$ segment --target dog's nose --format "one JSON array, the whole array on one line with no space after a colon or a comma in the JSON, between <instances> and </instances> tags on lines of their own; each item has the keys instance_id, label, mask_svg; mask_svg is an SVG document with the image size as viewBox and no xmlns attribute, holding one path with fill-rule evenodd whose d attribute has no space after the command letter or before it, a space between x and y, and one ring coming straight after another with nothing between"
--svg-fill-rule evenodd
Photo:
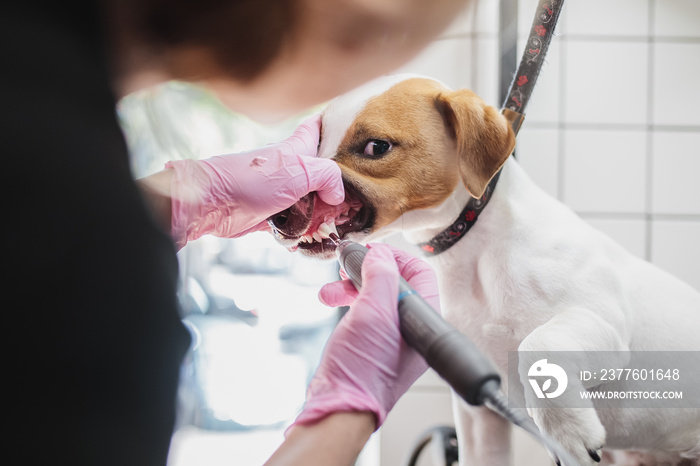
<instances>
[{"instance_id":1,"label":"dog's nose","mask_svg":"<svg viewBox=\"0 0 700 466\"><path fill-rule=\"evenodd\" d=\"M291 206L290 208L276 214L270 217L268 221L273 228L280 229L284 227L287 223L291 215Z\"/></svg>"},{"instance_id":2,"label":"dog's nose","mask_svg":"<svg viewBox=\"0 0 700 466\"><path fill-rule=\"evenodd\" d=\"M301 199L295 204L287 209L270 216L267 220L275 235L283 239L294 239L298 238L305 233L309 226L313 212L314 200L313 194L309 194Z\"/></svg>"}]
</instances>

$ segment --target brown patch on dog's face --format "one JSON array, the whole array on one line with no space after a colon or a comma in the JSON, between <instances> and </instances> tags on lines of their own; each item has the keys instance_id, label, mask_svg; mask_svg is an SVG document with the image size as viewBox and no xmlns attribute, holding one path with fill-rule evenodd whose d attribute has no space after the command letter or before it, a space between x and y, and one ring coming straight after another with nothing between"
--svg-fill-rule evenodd
<instances>
[{"instance_id":1,"label":"brown patch on dog's face","mask_svg":"<svg viewBox=\"0 0 700 466\"><path fill-rule=\"evenodd\" d=\"M351 125L333 158L340 166L345 179L355 187L372 206L375 214L370 229L375 231L389 224L409 210L427 208L439 205L451 194L460 179L455 140L436 105L436 97L443 89L437 82L421 79L410 79L399 83L380 95L370 100Z\"/></svg>"}]
</instances>

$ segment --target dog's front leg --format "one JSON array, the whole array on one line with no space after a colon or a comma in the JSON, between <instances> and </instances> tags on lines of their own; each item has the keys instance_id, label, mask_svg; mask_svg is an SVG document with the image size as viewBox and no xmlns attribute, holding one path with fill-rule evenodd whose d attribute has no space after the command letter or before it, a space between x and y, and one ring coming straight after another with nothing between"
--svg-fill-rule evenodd
<instances>
[{"instance_id":1,"label":"dog's front leg","mask_svg":"<svg viewBox=\"0 0 700 466\"><path fill-rule=\"evenodd\" d=\"M467 405L464 401L453 395L453 404L459 448L459 466L487 465L492 466L509 466L511 462L511 424L485 407L475 407Z\"/></svg>"},{"instance_id":2,"label":"dog's front leg","mask_svg":"<svg viewBox=\"0 0 700 466\"><path fill-rule=\"evenodd\" d=\"M610 367L624 367L628 357L628 347L617 329L599 315L586 309L575 308L557 314L546 323L537 328L521 342L518 353L518 373L524 388L526 405L535 422L544 433L557 441L572 454L581 466L596 465L600 460L607 433L594 408L591 400L581 399L581 393L590 388L577 378L569 377L565 389L559 393L559 379L556 375L556 366L543 359L543 355L554 355L558 352L567 352L567 361L578 367L566 367L576 374L590 359L601 353L620 360L610 361ZM544 396L543 390L536 391L530 380L539 374L546 376L553 374L557 382L557 390ZM553 384L548 382L550 389Z\"/></svg>"}]
</instances>

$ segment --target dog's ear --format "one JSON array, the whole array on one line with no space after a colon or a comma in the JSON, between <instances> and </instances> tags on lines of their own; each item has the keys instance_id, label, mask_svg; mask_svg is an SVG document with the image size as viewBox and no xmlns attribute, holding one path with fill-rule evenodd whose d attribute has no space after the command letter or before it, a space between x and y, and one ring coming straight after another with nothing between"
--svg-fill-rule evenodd
<instances>
[{"instance_id":1,"label":"dog's ear","mask_svg":"<svg viewBox=\"0 0 700 466\"><path fill-rule=\"evenodd\" d=\"M509 123L496 109L485 104L483 100L471 91L464 89L463 90L442 92L435 98L435 105L442 116L450 134L455 140L458 152L460 174L466 188L473 197L481 198L489 182L507 160L515 146L515 135Z\"/></svg>"}]
</instances>

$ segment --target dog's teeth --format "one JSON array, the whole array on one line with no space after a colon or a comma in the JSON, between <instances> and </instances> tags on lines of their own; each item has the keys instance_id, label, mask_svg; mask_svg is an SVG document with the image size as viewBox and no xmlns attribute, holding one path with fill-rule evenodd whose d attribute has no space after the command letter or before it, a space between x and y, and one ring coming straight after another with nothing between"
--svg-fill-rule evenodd
<instances>
[{"instance_id":1,"label":"dog's teeth","mask_svg":"<svg viewBox=\"0 0 700 466\"><path fill-rule=\"evenodd\" d=\"M318 232L321 237L324 238L328 238L330 233L333 231L327 223L321 223L318 228Z\"/></svg>"},{"instance_id":2,"label":"dog's teeth","mask_svg":"<svg viewBox=\"0 0 700 466\"><path fill-rule=\"evenodd\" d=\"M322 238L319 232L317 231L315 232L314 232L312 236L315 241L320 242L322 241Z\"/></svg>"},{"instance_id":3,"label":"dog's teeth","mask_svg":"<svg viewBox=\"0 0 700 466\"><path fill-rule=\"evenodd\" d=\"M331 233L338 235L338 233L335 224L335 222L332 218L329 223L324 223L319 226L318 230L322 237L325 238L329 238Z\"/></svg>"},{"instance_id":4,"label":"dog's teeth","mask_svg":"<svg viewBox=\"0 0 700 466\"><path fill-rule=\"evenodd\" d=\"M335 220L331 219L329 223L322 223L318 228L318 232L322 238L329 238L331 233L338 234L335 224Z\"/></svg>"},{"instance_id":5,"label":"dog's teeth","mask_svg":"<svg viewBox=\"0 0 700 466\"><path fill-rule=\"evenodd\" d=\"M327 224L325 223L321 223L318 227L318 231L319 235L323 238L327 238L330 232Z\"/></svg>"}]
</instances>

